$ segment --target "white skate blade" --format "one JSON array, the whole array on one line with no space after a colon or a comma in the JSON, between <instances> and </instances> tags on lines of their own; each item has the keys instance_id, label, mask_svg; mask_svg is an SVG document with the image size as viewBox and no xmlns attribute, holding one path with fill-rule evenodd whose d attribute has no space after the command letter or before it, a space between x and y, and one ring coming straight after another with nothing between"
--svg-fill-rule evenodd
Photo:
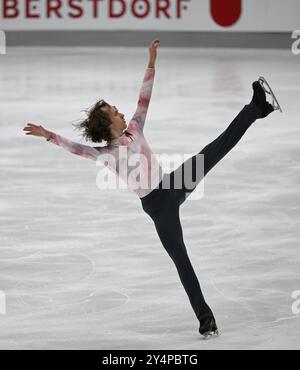
<instances>
[{"instance_id":1,"label":"white skate blade","mask_svg":"<svg viewBox=\"0 0 300 370\"><path fill-rule=\"evenodd\" d=\"M260 76L258 81L259 81L264 90L267 94L271 95L272 99L272 104L274 108L274 110L278 110L282 113L283 113L282 109L275 95L270 86L266 80L263 76ZM265 85L267 86L264 86Z\"/></svg>"},{"instance_id":2,"label":"white skate blade","mask_svg":"<svg viewBox=\"0 0 300 370\"><path fill-rule=\"evenodd\" d=\"M207 340L220 336L220 333L217 329L216 331L204 332L206 333L202 334L203 336L203 340Z\"/></svg>"}]
</instances>

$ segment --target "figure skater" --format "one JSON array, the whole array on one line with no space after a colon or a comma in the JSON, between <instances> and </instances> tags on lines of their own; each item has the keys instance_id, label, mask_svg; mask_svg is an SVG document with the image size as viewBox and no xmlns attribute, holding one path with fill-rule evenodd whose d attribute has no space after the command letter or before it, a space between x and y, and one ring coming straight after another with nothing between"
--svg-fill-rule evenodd
<instances>
[{"instance_id":1,"label":"figure skater","mask_svg":"<svg viewBox=\"0 0 300 370\"><path fill-rule=\"evenodd\" d=\"M140 199L142 208L150 217L153 221L160 240L166 251L175 264L180 279L196 316L199 321L199 333L205 337L215 336L219 334L215 318L211 309L205 300L185 246L179 213L179 208L201 180L237 143L256 119L262 119L275 110L281 110L278 101L263 76L252 84L253 96L249 104L245 105L225 130L214 140L172 172L168 173L163 173L162 169L152 152L145 138L143 130L152 92L159 39L154 39L149 48L150 57L141 88L136 110L127 127L124 115L114 106L102 99L87 111L87 117L75 126L82 131L82 137L95 143L106 141L106 146L90 146L71 141L51 131L46 130L43 126L30 123L22 130L29 131L25 134L44 137L49 142L62 147L74 154L95 160L104 156L115 160L104 161L106 165L119 176L124 179L132 190L136 192ZM146 180L147 185L151 177L151 186L141 186L130 176L132 168L128 164L132 155L137 154L146 157L147 163L140 166L139 181ZM175 186L176 181L185 176L185 166L192 170L190 176L194 179L192 187L186 188L184 179L182 187ZM122 168L119 156L121 146L126 149L127 157L126 171ZM199 154L204 160L204 171L197 171L196 165ZM266 93L270 94L273 100L270 105Z\"/></svg>"}]
</instances>

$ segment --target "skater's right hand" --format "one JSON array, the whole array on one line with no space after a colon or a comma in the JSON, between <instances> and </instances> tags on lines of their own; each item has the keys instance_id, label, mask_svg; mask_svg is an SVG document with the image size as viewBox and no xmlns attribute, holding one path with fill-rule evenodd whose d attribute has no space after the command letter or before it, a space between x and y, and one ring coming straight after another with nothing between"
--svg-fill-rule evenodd
<instances>
[{"instance_id":1,"label":"skater's right hand","mask_svg":"<svg viewBox=\"0 0 300 370\"><path fill-rule=\"evenodd\" d=\"M160 40L158 39L154 39L151 43L149 49L149 55L150 53L149 60L149 67L153 68L155 64L157 56L157 49L160 42Z\"/></svg>"},{"instance_id":2,"label":"skater's right hand","mask_svg":"<svg viewBox=\"0 0 300 370\"><path fill-rule=\"evenodd\" d=\"M23 128L23 131L29 131L25 134L28 135L40 136L44 137L48 139L50 136L50 132L45 129L42 125L36 125L31 123L27 123L27 126Z\"/></svg>"}]
</instances>

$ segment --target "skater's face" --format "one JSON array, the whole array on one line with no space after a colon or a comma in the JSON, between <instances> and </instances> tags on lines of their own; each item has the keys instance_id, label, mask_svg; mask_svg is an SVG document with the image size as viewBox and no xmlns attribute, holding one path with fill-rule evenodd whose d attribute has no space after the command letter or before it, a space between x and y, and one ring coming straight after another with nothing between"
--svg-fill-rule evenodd
<instances>
[{"instance_id":1,"label":"skater's face","mask_svg":"<svg viewBox=\"0 0 300 370\"><path fill-rule=\"evenodd\" d=\"M123 113L120 113L116 107L111 105L107 103L108 104L100 108L104 111L109 115L112 123L109 127L111 131L113 137L116 137L121 136L122 132L126 129L127 125Z\"/></svg>"}]
</instances>

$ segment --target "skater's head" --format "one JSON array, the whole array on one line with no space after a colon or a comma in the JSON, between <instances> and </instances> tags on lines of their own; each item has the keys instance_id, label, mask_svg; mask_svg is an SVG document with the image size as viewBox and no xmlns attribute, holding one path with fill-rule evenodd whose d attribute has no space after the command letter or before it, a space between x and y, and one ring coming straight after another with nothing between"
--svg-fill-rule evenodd
<instances>
[{"instance_id":1,"label":"skater's head","mask_svg":"<svg viewBox=\"0 0 300 370\"><path fill-rule=\"evenodd\" d=\"M116 107L106 103L101 109L103 113L107 115L109 118L111 123L108 127L110 131L110 138L108 141L113 140L111 139L119 138L127 127L124 114L119 112L119 111Z\"/></svg>"},{"instance_id":2,"label":"skater's head","mask_svg":"<svg viewBox=\"0 0 300 370\"><path fill-rule=\"evenodd\" d=\"M119 112L115 106L108 103L102 99L89 109L84 111L87 113L87 118L82 121L78 124L75 124L76 128L83 131L82 134L85 139L96 143L100 143L103 141L109 142L114 139L120 137L127 126L125 121L124 114Z\"/></svg>"}]
</instances>

